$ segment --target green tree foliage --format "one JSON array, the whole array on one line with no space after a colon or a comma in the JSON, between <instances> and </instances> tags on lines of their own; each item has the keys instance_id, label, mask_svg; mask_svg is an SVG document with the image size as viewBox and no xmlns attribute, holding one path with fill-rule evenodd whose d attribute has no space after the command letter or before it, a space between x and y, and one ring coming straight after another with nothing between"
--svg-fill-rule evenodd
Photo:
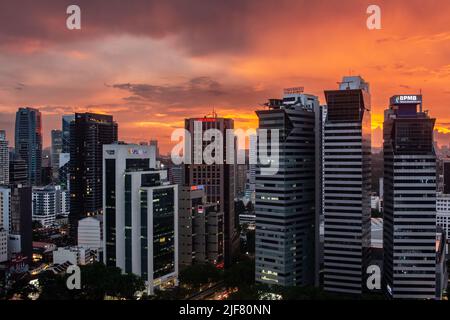
<instances>
[{"instance_id":1,"label":"green tree foliage","mask_svg":"<svg viewBox=\"0 0 450 320\"><path fill-rule=\"evenodd\" d=\"M81 290L68 290L66 283L68 275L56 275L51 272L42 273L39 277L39 284L41 289L41 293L38 299L47 300L67 300L71 299L82 300L102 300L107 296L120 299L133 299L136 292L145 290L145 283L141 278L133 274L122 274L120 269L115 267L107 267L101 263L95 263L81 267Z\"/></svg>"},{"instance_id":2,"label":"green tree foliage","mask_svg":"<svg viewBox=\"0 0 450 320\"><path fill-rule=\"evenodd\" d=\"M206 264L198 264L190 266L180 271L179 280L182 284L197 288L205 284L217 282L221 280L221 271L217 269L214 265L208 263Z\"/></svg>"}]
</instances>

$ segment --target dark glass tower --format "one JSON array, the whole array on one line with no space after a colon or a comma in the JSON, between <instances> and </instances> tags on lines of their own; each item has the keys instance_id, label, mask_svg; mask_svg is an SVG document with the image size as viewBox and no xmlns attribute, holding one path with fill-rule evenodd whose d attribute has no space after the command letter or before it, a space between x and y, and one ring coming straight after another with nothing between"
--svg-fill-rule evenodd
<instances>
[{"instance_id":1,"label":"dark glass tower","mask_svg":"<svg viewBox=\"0 0 450 320\"><path fill-rule=\"evenodd\" d=\"M37 109L29 108L19 108L16 114L15 133L15 151L18 156L26 162L27 166L27 180L32 185L39 185L41 182L42 156L42 136L41 113Z\"/></svg>"},{"instance_id":2,"label":"dark glass tower","mask_svg":"<svg viewBox=\"0 0 450 320\"><path fill-rule=\"evenodd\" d=\"M427 113L422 111L421 95L415 96L394 96L391 100L390 108L385 111L384 130L384 220L383 233L384 263L383 270L384 290L389 297L404 299L433 299L436 295L436 194L437 187L436 180L436 157L433 140L433 131L435 119L429 117Z\"/></svg>"},{"instance_id":3,"label":"dark glass tower","mask_svg":"<svg viewBox=\"0 0 450 320\"><path fill-rule=\"evenodd\" d=\"M75 121L71 122L70 127L70 192L71 196L70 201L70 213L69 217L70 229L70 234L73 239L77 239L77 231L78 221L83 217L96 215L102 213L102 177L103 171L102 156L102 152L103 145L112 143L117 141L118 131L117 123L113 121L113 117L109 115L105 115L89 113L77 113L75 116Z\"/></svg>"}]
</instances>

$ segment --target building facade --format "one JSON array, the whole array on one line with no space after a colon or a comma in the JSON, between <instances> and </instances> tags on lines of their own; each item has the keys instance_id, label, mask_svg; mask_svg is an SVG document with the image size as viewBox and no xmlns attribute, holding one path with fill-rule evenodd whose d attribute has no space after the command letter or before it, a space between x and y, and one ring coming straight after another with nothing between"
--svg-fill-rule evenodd
<instances>
[{"instance_id":1,"label":"building facade","mask_svg":"<svg viewBox=\"0 0 450 320\"><path fill-rule=\"evenodd\" d=\"M62 136L62 131L60 130L52 130L51 133L51 158L52 176L52 180L57 183L59 183L59 178L60 160L60 156L62 152L63 145Z\"/></svg>"},{"instance_id":2,"label":"building facade","mask_svg":"<svg viewBox=\"0 0 450 320\"><path fill-rule=\"evenodd\" d=\"M103 167L103 145L113 143L117 141L118 130L117 123L113 121L113 116L88 113L76 113L75 120L70 123L70 211L69 219L70 229L70 237L76 242L77 236L78 221L82 218L89 216L94 216L102 213Z\"/></svg>"},{"instance_id":3,"label":"building facade","mask_svg":"<svg viewBox=\"0 0 450 320\"><path fill-rule=\"evenodd\" d=\"M427 113L422 111L422 96L392 96L389 109L385 111L384 132L384 224L383 228L384 258L383 275L385 292L390 298L411 299L434 299L436 294L436 157L433 140L433 131L435 120L429 117Z\"/></svg>"},{"instance_id":4,"label":"building facade","mask_svg":"<svg viewBox=\"0 0 450 320\"><path fill-rule=\"evenodd\" d=\"M327 103L326 119L324 124L323 151L323 203L324 225L324 248L323 252L324 264L324 289L331 292L354 294L360 294L364 291L366 270L370 258L371 214L371 124L369 84L360 77L356 77L344 77L338 90L324 91Z\"/></svg>"},{"instance_id":5,"label":"building facade","mask_svg":"<svg viewBox=\"0 0 450 320\"><path fill-rule=\"evenodd\" d=\"M227 129L234 130L234 122L232 119L220 118L215 114L211 117L185 119L185 128L190 134L192 138L192 144L190 149L186 149L190 152L191 163L184 166L184 174L183 185L193 186L202 184L205 188L207 198L207 202L220 204L219 211L223 212L224 248L224 263L225 267L230 266L238 249L239 241L236 225L236 219L234 210L235 188L235 166L236 160L231 163L227 163L227 151L230 147L236 153L236 141L230 142L234 145L229 145L225 138L227 135ZM214 164L210 165L205 163L204 158L196 163L195 159L204 152L209 143L203 139L205 132L210 129L219 131L223 138L223 143L220 147L220 152L223 157L223 164Z\"/></svg>"},{"instance_id":6,"label":"building facade","mask_svg":"<svg viewBox=\"0 0 450 320\"><path fill-rule=\"evenodd\" d=\"M272 140L264 141L260 135L262 129L279 130L279 156L278 163L271 163L278 169L272 175L262 173L263 164L258 164L256 171L256 202L255 206L256 224L256 242L255 247L256 281L271 284L285 286L300 286L313 285L316 280L316 271L317 245L316 241L317 221L320 199L316 194L316 178L320 173L320 158L317 153L320 149L319 101L316 96L304 94L302 90L294 91L286 89L283 100L271 99L267 105L269 109L256 111L259 120L258 139L258 149L259 155L277 152L272 145Z\"/></svg>"},{"instance_id":7,"label":"building facade","mask_svg":"<svg viewBox=\"0 0 450 320\"><path fill-rule=\"evenodd\" d=\"M4 130L0 130L0 186L3 185L9 185L9 143L6 139L6 134Z\"/></svg>"},{"instance_id":8,"label":"building facade","mask_svg":"<svg viewBox=\"0 0 450 320\"><path fill-rule=\"evenodd\" d=\"M224 239L223 238L223 213L219 211L218 204L207 203L205 191L203 186L179 186L179 195L178 199L179 207L179 261L180 269L194 264L211 263L215 265L223 262Z\"/></svg>"},{"instance_id":9,"label":"building facade","mask_svg":"<svg viewBox=\"0 0 450 320\"><path fill-rule=\"evenodd\" d=\"M25 161L27 168L27 182L33 185L40 185L41 181L42 159L42 131L41 114L39 110L31 108L19 108L16 114L15 131L15 151L18 156Z\"/></svg>"}]
</instances>

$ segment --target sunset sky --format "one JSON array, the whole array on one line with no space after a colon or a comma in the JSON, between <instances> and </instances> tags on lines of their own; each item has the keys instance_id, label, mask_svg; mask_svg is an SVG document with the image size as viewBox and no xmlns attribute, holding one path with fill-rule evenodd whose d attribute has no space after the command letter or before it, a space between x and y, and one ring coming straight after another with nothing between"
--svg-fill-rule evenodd
<instances>
[{"instance_id":1,"label":"sunset sky","mask_svg":"<svg viewBox=\"0 0 450 320\"><path fill-rule=\"evenodd\" d=\"M280 97L284 87L304 86L307 93L316 94L324 104L323 90L336 88L343 75L360 75L371 84L374 145L380 145L383 111L387 106L389 97L395 94L415 94L422 90L425 108L437 119L438 142L449 145L450 139L450 0L330 0L326 1L282 0L108 0L39 0L3 0L0 4L0 129L7 129L7 136L12 144L15 114L18 107L31 106L40 109L43 114L44 144L49 145L50 129L59 129L61 114L89 111L112 114L119 125L119 139L129 142L147 141L153 138L159 139L163 153L171 149L170 135L173 129L183 127L183 118L202 116L211 112L214 106L219 116L232 117L240 128L256 127L257 121L254 111L268 98ZM66 7L74 3L81 7L82 30L66 29ZM366 10L369 4L378 4L382 11L382 30L368 30Z\"/></svg>"}]
</instances>

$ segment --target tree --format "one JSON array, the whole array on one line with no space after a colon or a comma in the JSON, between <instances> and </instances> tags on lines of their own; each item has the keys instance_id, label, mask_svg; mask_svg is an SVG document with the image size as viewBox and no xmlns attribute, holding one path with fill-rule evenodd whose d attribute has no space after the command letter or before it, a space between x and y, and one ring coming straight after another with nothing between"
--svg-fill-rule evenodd
<instances>
[{"instance_id":1,"label":"tree","mask_svg":"<svg viewBox=\"0 0 450 320\"><path fill-rule=\"evenodd\" d=\"M101 263L96 263L83 266L81 266L81 290L69 290L66 284L68 275L56 275L51 272L42 273L39 277L39 282L41 289L41 293L39 299L48 300L67 300L71 299L88 300L102 300L107 296L123 299L133 299L136 293L145 289L145 284L143 279L133 274L122 274L120 269L116 267L107 267Z\"/></svg>"},{"instance_id":2,"label":"tree","mask_svg":"<svg viewBox=\"0 0 450 320\"><path fill-rule=\"evenodd\" d=\"M244 255L240 257L240 261L235 264L225 271L224 275L224 279L225 285L229 288L239 288L239 290L254 285L255 265L254 260Z\"/></svg>"},{"instance_id":3,"label":"tree","mask_svg":"<svg viewBox=\"0 0 450 320\"><path fill-rule=\"evenodd\" d=\"M198 288L202 285L213 282L218 282L221 278L221 272L213 265L209 263L204 264L196 264L188 267L182 270L179 275L179 279L181 283L190 286L194 288Z\"/></svg>"}]
</instances>

